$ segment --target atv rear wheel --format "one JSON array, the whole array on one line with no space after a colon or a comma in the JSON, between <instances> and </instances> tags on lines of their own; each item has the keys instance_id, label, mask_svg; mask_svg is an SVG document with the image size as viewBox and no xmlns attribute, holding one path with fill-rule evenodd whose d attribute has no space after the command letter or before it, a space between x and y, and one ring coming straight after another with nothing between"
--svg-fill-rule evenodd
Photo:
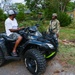
<instances>
[{"instance_id":1,"label":"atv rear wheel","mask_svg":"<svg viewBox=\"0 0 75 75\"><path fill-rule=\"evenodd\" d=\"M0 48L0 68L2 66L5 60L4 57L3 53L1 49L1 46Z\"/></svg>"},{"instance_id":2,"label":"atv rear wheel","mask_svg":"<svg viewBox=\"0 0 75 75\"><path fill-rule=\"evenodd\" d=\"M41 51L39 51L35 49L32 49L28 50L25 54L24 61L27 69L34 75L40 75L45 72L46 66L46 61L44 57L40 52Z\"/></svg>"}]
</instances>

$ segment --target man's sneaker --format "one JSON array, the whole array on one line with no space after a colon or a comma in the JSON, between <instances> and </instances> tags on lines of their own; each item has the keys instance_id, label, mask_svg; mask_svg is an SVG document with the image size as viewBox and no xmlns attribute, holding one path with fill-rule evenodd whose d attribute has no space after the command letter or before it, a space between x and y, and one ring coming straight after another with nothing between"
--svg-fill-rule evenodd
<instances>
[{"instance_id":1,"label":"man's sneaker","mask_svg":"<svg viewBox=\"0 0 75 75\"><path fill-rule=\"evenodd\" d=\"M16 52L12 52L11 54L12 56L17 57L18 56Z\"/></svg>"}]
</instances>

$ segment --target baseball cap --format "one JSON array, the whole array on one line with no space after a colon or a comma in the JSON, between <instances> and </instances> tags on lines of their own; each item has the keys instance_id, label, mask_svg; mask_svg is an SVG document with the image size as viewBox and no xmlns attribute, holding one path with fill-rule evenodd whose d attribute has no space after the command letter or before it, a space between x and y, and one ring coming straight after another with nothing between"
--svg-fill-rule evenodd
<instances>
[{"instance_id":1,"label":"baseball cap","mask_svg":"<svg viewBox=\"0 0 75 75\"><path fill-rule=\"evenodd\" d=\"M57 16L57 13L53 13L52 16Z\"/></svg>"},{"instance_id":2,"label":"baseball cap","mask_svg":"<svg viewBox=\"0 0 75 75\"><path fill-rule=\"evenodd\" d=\"M13 10L9 10L8 13L8 15L12 15L17 13Z\"/></svg>"}]
</instances>

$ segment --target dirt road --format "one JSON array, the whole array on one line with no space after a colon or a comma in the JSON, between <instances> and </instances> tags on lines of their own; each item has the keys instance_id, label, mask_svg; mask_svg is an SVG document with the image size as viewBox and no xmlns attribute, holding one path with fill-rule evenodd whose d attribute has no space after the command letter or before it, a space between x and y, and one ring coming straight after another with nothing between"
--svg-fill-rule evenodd
<instances>
[{"instance_id":1,"label":"dirt road","mask_svg":"<svg viewBox=\"0 0 75 75\"><path fill-rule=\"evenodd\" d=\"M0 75L33 75L30 73L29 72L26 68L23 62L24 61L18 60L19 61L8 60L5 65L3 65L0 69ZM73 71L72 73L72 70L66 70L68 69L65 70L60 63L55 57L53 60L49 61L48 60L46 72L42 75L75 75ZM75 70L75 69L74 68L74 70Z\"/></svg>"}]
</instances>

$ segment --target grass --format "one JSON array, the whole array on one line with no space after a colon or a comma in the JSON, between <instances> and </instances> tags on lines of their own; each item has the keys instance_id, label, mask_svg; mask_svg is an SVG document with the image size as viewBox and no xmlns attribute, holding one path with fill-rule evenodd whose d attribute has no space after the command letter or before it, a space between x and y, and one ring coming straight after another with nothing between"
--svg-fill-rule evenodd
<instances>
[{"instance_id":1,"label":"grass","mask_svg":"<svg viewBox=\"0 0 75 75\"><path fill-rule=\"evenodd\" d=\"M75 39L75 29L64 27L63 26L60 30L60 39L69 39L67 40Z\"/></svg>"},{"instance_id":2,"label":"grass","mask_svg":"<svg viewBox=\"0 0 75 75\"><path fill-rule=\"evenodd\" d=\"M75 65L75 47L64 45L60 44L59 46L59 50L58 55L57 55L59 59L63 62L64 62L64 61L68 63L68 64Z\"/></svg>"},{"instance_id":3,"label":"grass","mask_svg":"<svg viewBox=\"0 0 75 75\"><path fill-rule=\"evenodd\" d=\"M75 47L74 46L66 45L59 43L59 51L58 55L60 60L62 60L62 63L64 61L68 63L68 64L75 65ZM66 39L69 40L75 40L75 29L69 28L67 27L63 28L65 27L61 28L60 33L60 37L58 37L62 40Z\"/></svg>"}]
</instances>

